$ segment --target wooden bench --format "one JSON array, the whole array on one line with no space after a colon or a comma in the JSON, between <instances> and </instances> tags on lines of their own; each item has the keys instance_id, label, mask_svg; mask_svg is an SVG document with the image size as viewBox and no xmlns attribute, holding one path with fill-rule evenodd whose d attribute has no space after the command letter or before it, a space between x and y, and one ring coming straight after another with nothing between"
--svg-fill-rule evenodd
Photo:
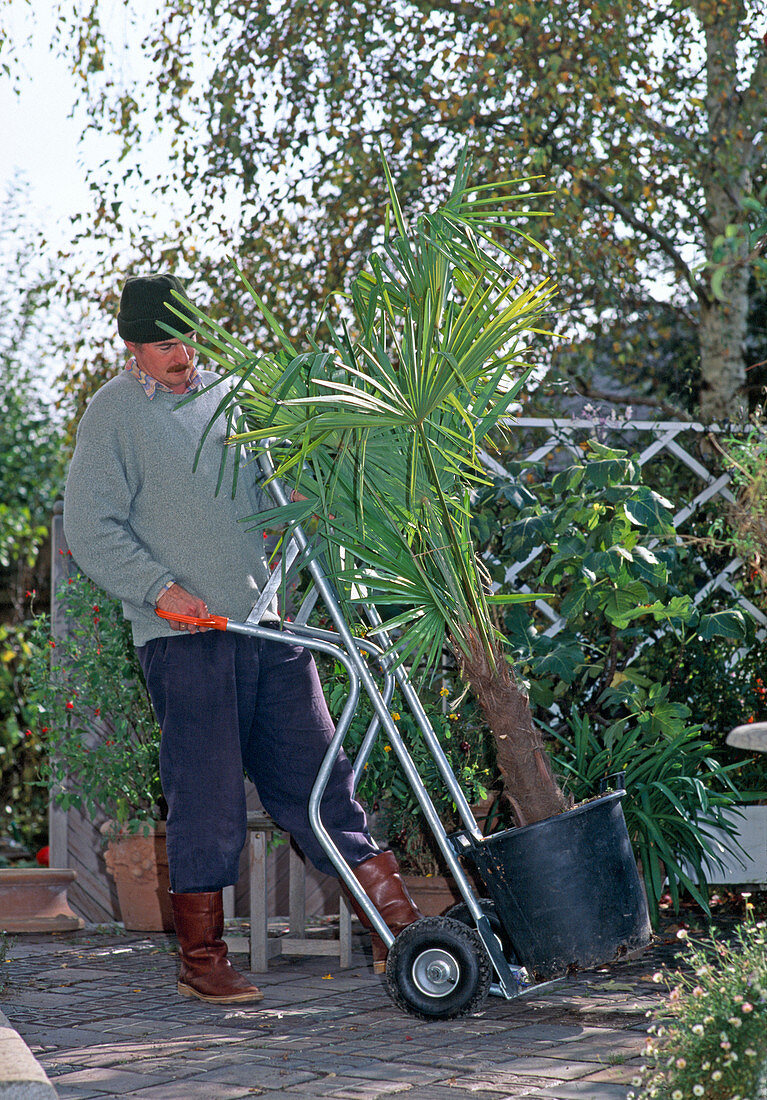
<instances>
[{"instance_id":1,"label":"wooden bench","mask_svg":"<svg viewBox=\"0 0 767 1100\"><path fill-rule=\"evenodd\" d=\"M352 965L351 922L351 909L343 895L340 899L338 935L330 939L306 935L306 868L305 859L296 846L290 841L289 868L288 935L269 937L267 909L267 857L269 844L275 833L284 833L264 811L248 812L249 904L250 934L250 970L256 972L266 972L270 958L279 955L326 955L338 958L340 968L347 968ZM227 917L234 916L234 886L224 890L224 910Z\"/></svg>"}]
</instances>

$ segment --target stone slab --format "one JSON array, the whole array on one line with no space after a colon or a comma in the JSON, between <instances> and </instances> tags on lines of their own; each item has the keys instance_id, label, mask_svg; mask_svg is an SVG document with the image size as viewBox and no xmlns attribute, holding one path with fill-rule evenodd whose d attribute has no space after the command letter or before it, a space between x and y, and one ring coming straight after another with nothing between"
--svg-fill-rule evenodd
<instances>
[{"instance_id":1,"label":"stone slab","mask_svg":"<svg viewBox=\"0 0 767 1100\"><path fill-rule=\"evenodd\" d=\"M57 1094L45 1071L22 1038L11 1026L4 1014L0 1011L0 1100L55 1100Z\"/></svg>"}]
</instances>

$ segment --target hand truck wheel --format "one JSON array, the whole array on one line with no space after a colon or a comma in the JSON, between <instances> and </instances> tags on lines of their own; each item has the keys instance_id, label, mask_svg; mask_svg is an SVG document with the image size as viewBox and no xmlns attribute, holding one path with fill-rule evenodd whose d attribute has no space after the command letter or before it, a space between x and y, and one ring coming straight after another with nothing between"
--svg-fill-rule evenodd
<instances>
[{"instance_id":1,"label":"hand truck wheel","mask_svg":"<svg viewBox=\"0 0 767 1100\"><path fill-rule=\"evenodd\" d=\"M498 941L508 963L512 966L521 966L520 962L507 931L501 921L493 901L486 898L478 898L478 903L484 914L488 919L493 933ZM470 913L468 906L465 902L459 902L445 912L444 917L474 927L474 920Z\"/></svg>"},{"instance_id":2,"label":"hand truck wheel","mask_svg":"<svg viewBox=\"0 0 767 1100\"><path fill-rule=\"evenodd\" d=\"M490 961L478 933L461 922L441 917L425 917L407 926L397 937L388 954L386 969L386 989L396 1005L409 1014L426 1019L448 1019L466 1015L479 1010L489 994L492 971Z\"/></svg>"}]
</instances>

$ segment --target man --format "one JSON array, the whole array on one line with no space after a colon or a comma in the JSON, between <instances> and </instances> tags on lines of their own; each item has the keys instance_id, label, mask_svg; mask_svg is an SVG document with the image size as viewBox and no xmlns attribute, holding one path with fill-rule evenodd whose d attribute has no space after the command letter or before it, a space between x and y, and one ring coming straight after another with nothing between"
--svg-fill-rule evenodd
<instances>
[{"instance_id":1,"label":"man","mask_svg":"<svg viewBox=\"0 0 767 1100\"><path fill-rule=\"evenodd\" d=\"M173 909L181 957L179 993L220 1004L261 1000L260 990L230 966L223 938L222 888L237 880L239 857L247 834L243 769L255 783L265 809L321 871L336 873L308 824L308 797L333 729L310 653L301 646L172 623L156 615L158 609L204 618L211 612L244 621L269 575L263 548L263 532L248 521L270 505L247 468L241 470L233 492L233 456L225 441L225 418L214 419L220 393L203 389L218 376L196 368L194 348L158 327L159 320L182 332L185 324L167 305L194 319L182 284L173 275L161 274L129 278L122 291L117 328L131 356L124 371L97 391L81 419L65 492L64 529L74 559L96 583L122 600L162 734L159 770L168 807L167 840ZM342 755L333 770L321 807L323 823L393 934L421 916L404 890L392 852L381 852L369 834L364 812L353 797L351 767ZM383 970L384 944L373 934L375 969Z\"/></svg>"}]
</instances>

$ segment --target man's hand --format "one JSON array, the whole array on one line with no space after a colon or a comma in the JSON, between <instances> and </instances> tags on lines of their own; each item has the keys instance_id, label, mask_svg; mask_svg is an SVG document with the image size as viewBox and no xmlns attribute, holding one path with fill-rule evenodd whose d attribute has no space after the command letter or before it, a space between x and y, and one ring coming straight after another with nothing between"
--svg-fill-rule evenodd
<instances>
[{"instance_id":1,"label":"man's hand","mask_svg":"<svg viewBox=\"0 0 767 1100\"><path fill-rule=\"evenodd\" d=\"M168 612L193 616L199 618L205 618L209 616L209 611L205 602L189 593L175 582L171 587L161 594L156 603L157 608L163 611ZM192 624L180 623L170 621L171 629L193 633L206 631L210 628Z\"/></svg>"}]
</instances>

